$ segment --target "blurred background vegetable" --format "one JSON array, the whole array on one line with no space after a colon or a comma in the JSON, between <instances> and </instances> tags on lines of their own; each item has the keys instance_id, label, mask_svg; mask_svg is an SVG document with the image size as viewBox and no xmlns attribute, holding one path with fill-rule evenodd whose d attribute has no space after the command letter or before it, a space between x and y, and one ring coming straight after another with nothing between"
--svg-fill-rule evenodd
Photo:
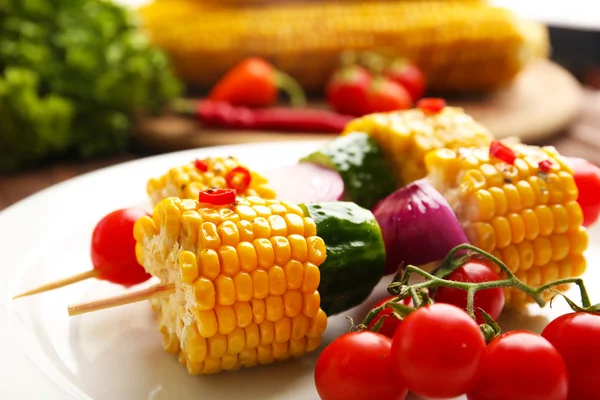
<instances>
[{"instance_id":1,"label":"blurred background vegetable","mask_svg":"<svg viewBox=\"0 0 600 400\"><path fill-rule=\"evenodd\" d=\"M5 0L0 3L0 171L15 170L49 157L69 155L86 158L118 152L126 148L132 129L134 112L157 112L161 110L167 101L180 93L181 85L171 72L167 58L149 43L128 9L107 1L95 0Z\"/></svg>"}]
</instances>

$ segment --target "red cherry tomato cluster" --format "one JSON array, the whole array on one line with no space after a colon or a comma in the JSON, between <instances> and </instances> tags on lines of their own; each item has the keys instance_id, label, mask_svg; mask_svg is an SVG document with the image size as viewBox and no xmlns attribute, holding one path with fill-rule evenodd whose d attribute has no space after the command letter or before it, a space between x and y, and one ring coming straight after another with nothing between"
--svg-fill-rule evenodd
<instances>
[{"instance_id":1,"label":"red cherry tomato cluster","mask_svg":"<svg viewBox=\"0 0 600 400\"><path fill-rule=\"evenodd\" d=\"M435 303L418 307L404 318L398 317L389 307L380 312L366 327L340 336L324 349L317 362L315 370L315 384L321 400L356 400L370 398L397 400L406 399L409 392L428 399L444 399L465 396L469 400L525 400L534 399L555 400L600 399L600 386L595 383L600 370L600 314L574 312L560 317L549 323L541 334L522 330L509 331L496 336L487 344L479 324L485 322L481 313L477 315L477 322L465 311L467 291L441 287L432 293ZM485 260L472 259L448 275L445 279L460 282L482 283L501 279ZM504 289L493 288L477 291L474 300L474 310L482 309L496 320L504 306ZM371 331L382 316L387 316L376 332ZM375 308L394 298L393 296L377 302ZM404 298L402 304L412 307L412 300Z\"/></svg>"},{"instance_id":2,"label":"red cherry tomato cluster","mask_svg":"<svg viewBox=\"0 0 600 400\"><path fill-rule=\"evenodd\" d=\"M364 66L353 62L347 63L334 72L326 88L326 97L332 108L341 113L358 116L379 112L384 112L409 109L424 95L426 88L425 74L415 64L403 59L397 59L386 65L381 66L381 62L377 63L379 67Z\"/></svg>"}]
</instances>

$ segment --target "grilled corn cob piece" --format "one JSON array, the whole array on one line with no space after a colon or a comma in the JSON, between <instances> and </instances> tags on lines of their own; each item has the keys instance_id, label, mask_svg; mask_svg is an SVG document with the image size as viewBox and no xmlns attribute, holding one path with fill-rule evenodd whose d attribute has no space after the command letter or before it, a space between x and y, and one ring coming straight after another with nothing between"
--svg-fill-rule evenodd
<instances>
[{"instance_id":1,"label":"grilled corn cob piece","mask_svg":"<svg viewBox=\"0 0 600 400\"><path fill-rule=\"evenodd\" d=\"M557 279L580 276L586 270L586 261L583 254L588 244L588 235L582 224L583 218L582 211L577 202L578 192L571 169L553 147L538 147L518 144L511 147L517 156L513 166L490 155L488 147L434 150L425 157L429 174L428 179L446 198L461 222L470 241L474 245L498 257L524 282L535 287ZM506 302L508 306L519 307L531 300L523 293L510 288L506 293ZM551 160L552 166L548 172L540 171L539 162L543 160Z\"/></svg>"},{"instance_id":2,"label":"grilled corn cob piece","mask_svg":"<svg viewBox=\"0 0 600 400\"><path fill-rule=\"evenodd\" d=\"M219 189L227 187L226 175L237 167L242 166L235 157L222 158L218 157L200 160L205 168L199 170L193 161L178 167L171 168L168 172L157 178L151 178L147 183L147 192L154 206L167 197L191 198L197 199L199 192L211 188ZM269 187L267 179L257 172L248 170L252 173L249 185L243 192L239 192L237 196L257 196L266 199L275 199L275 191Z\"/></svg>"},{"instance_id":3,"label":"grilled corn cob piece","mask_svg":"<svg viewBox=\"0 0 600 400\"><path fill-rule=\"evenodd\" d=\"M345 135L355 132L363 132L367 133L376 140L394 171L398 184L402 186L424 177L426 173L424 158L429 151L440 148L454 149L459 147L480 146L485 146L490 144L493 138L488 130L475 121L460 108L452 107L445 107L441 112L432 114L423 111L417 108L405 111L386 113L371 114L354 120L349 123L341 135Z\"/></svg>"},{"instance_id":4,"label":"grilled corn cob piece","mask_svg":"<svg viewBox=\"0 0 600 400\"><path fill-rule=\"evenodd\" d=\"M227 71L248 56L259 56L269 59L281 70L293 76L309 92L321 92L339 63L339 54L345 50L368 50L386 52L413 60L425 73L429 88L436 91L463 92L485 92L506 85L531 61L547 55L549 46L546 28L541 25L519 20L511 11L470 2L442 1L377 1L313 2L282 4L275 2L259 6L211 6L196 0L155 1L141 9L143 24L153 43L169 54L178 75L188 83L209 88Z\"/></svg>"},{"instance_id":5,"label":"grilled corn cob piece","mask_svg":"<svg viewBox=\"0 0 600 400\"><path fill-rule=\"evenodd\" d=\"M151 303L158 316L159 329L163 336L163 345L166 351L179 354L179 360L191 374L211 374L300 356L317 348L327 325L327 317L321 308L318 288L320 281L319 267L325 259L326 251L323 241L316 233L315 223L298 207L288 203L251 197L238 198L236 205L217 207L208 205L189 199L167 198L157 204L151 217L144 217L137 221L134 230L137 258L147 271L164 282L175 282L176 292L168 298L152 299Z\"/></svg>"}]
</instances>

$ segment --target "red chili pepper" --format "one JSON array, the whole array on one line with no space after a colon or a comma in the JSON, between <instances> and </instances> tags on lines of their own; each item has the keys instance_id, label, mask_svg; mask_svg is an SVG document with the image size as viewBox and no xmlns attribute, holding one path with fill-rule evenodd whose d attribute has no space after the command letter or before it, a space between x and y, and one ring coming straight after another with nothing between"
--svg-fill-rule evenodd
<instances>
[{"instance_id":1,"label":"red chili pepper","mask_svg":"<svg viewBox=\"0 0 600 400\"><path fill-rule=\"evenodd\" d=\"M445 108L447 104L445 100L440 98L423 98L417 102L417 107L426 113L438 113Z\"/></svg>"},{"instance_id":2,"label":"red chili pepper","mask_svg":"<svg viewBox=\"0 0 600 400\"><path fill-rule=\"evenodd\" d=\"M292 105L299 106L306 104L305 96L300 84L288 75L276 69L270 63L263 59L255 57L251 57L244 60L229 70L213 88L208 97L212 100L225 102L235 105L253 107L266 107L271 105L277 100L278 89L282 89L289 97Z\"/></svg>"},{"instance_id":3,"label":"red chili pepper","mask_svg":"<svg viewBox=\"0 0 600 400\"><path fill-rule=\"evenodd\" d=\"M207 163L203 160L197 159L194 162L194 164L195 168L202 172L207 172L209 168Z\"/></svg>"},{"instance_id":4,"label":"red chili pepper","mask_svg":"<svg viewBox=\"0 0 600 400\"><path fill-rule=\"evenodd\" d=\"M302 132L337 133L342 132L347 124L356 117L336 113L332 111L313 109L276 108L254 109L238 106L233 106L227 103L204 100L198 101L180 100L172 104L174 109L185 114L193 114L204 126L224 129Z\"/></svg>"},{"instance_id":5,"label":"red chili pepper","mask_svg":"<svg viewBox=\"0 0 600 400\"><path fill-rule=\"evenodd\" d=\"M550 171L552 169L553 165L552 161L548 159L547 159L540 161L538 164L540 171L545 173Z\"/></svg>"},{"instance_id":6,"label":"red chili pepper","mask_svg":"<svg viewBox=\"0 0 600 400\"><path fill-rule=\"evenodd\" d=\"M331 78L326 88L326 97L332 108L338 112L352 115L361 116L369 113L369 109L367 101L367 92L371 83L371 75L365 68L354 65L349 65L335 72Z\"/></svg>"},{"instance_id":7,"label":"red chili pepper","mask_svg":"<svg viewBox=\"0 0 600 400\"><path fill-rule=\"evenodd\" d=\"M233 204L236 202L236 189L208 189L199 193L199 202L219 206Z\"/></svg>"},{"instance_id":8,"label":"red chili pepper","mask_svg":"<svg viewBox=\"0 0 600 400\"><path fill-rule=\"evenodd\" d=\"M513 150L504 144L499 141L494 140L491 144L489 154L494 157L499 159L509 164L513 165L516 159L516 155Z\"/></svg>"},{"instance_id":9,"label":"red chili pepper","mask_svg":"<svg viewBox=\"0 0 600 400\"><path fill-rule=\"evenodd\" d=\"M250 184L251 180L251 174L245 167L238 166L227 173L225 177L228 186L235 189L239 192L243 192Z\"/></svg>"}]
</instances>

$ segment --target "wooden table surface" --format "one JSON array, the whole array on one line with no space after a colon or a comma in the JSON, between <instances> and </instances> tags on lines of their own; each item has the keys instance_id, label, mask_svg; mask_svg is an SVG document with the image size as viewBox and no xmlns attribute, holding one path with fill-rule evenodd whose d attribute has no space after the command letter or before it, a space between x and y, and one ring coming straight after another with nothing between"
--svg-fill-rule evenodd
<instances>
[{"instance_id":1,"label":"wooden table surface","mask_svg":"<svg viewBox=\"0 0 600 400\"><path fill-rule=\"evenodd\" d=\"M0 174L0 210L36 192L60 182L84 173L108 166L149 155L145 153L130 153L123 155L89 162L67 161L62 161L54 163L35 169L12 174ZM578 117L568 129L545 141L537 144L543 144L554 145L563 154L570 156L582 157L600 165L600 90L586 90L585 96L586 100Z\"/></svg>"}]
</instances>

